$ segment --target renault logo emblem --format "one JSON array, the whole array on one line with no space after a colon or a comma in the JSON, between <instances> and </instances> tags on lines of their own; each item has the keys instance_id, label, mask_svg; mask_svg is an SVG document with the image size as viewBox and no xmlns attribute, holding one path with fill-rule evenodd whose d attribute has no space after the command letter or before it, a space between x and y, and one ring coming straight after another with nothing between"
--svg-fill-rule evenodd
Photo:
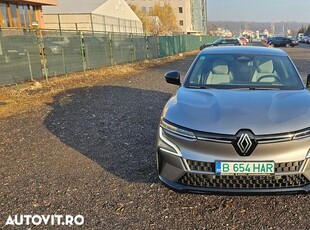
<instances>
[{"instance_id":1,"label":"renault logo emblem","mask_svg":"<svg viewBox=\"0 0 310 230\"><path fill-rule=\"evenodd\" d=\"M257 142L253 133L249 130L241 130L236 134L236 138L232 141L232 143L237 153L241 156L249 156L253 152L257 145Z\"/></svg>"},{"instance_id":2,"label":"renault logo emblem","mask_svg":"<svg viewBox=\"0 0 310 230\"><path fill-rule=\"evenodd\" d=\"M239 142L238 140L237 144L240 150L243 154L249 152L247 151L251 148L252 144L251 140L248 134L247 133L243 133L239 139Z\"/></svg>"}]
</instances>

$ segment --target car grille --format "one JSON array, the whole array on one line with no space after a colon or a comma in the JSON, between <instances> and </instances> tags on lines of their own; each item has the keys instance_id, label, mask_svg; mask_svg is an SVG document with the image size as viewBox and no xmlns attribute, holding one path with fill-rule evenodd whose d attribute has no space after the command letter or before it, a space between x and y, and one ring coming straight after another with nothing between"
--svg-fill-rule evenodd
<instances>
[{"instance_id":1,"label":"car grille","mask_svg":"<svg viewBox=\"0 0 310 230\"><path fill-rule=\"evenodd\" d=\"M187 160L188 165L191 170L199 171L212 172L214 173L215 171L215 163L211 162L205 162L197 161Z\"/></svg>"},{"instance_id":2,"label":"car grille","mask_svg":"<svg viewBox=\"0 0 310 230\"><path fill-rule=\"evenodd\" d=\"M275 172L295 172L299 171L300 168L303 162L304 161L296 161L294 162L277 163L275 165Z\"/></svg>"},{"instance_id":3,"label":"car grille","mask_svg":"<svg viewBox=\"0 0 310 230\"><path fill-rule=\"evenodd\" d=\"M198 171L207 172L211 172L215 173L215 163L211 162L203 162L199 161L187 160L188 165L191 170ZM276 173L283 172L298 172L303 162L304 161L297 161L293 162L275 163L275 171Z\"/></svg>"},{"instance_id":4,"label":"car grille","mask_svg":"<svg viewBox=\"0 0 310 230\"><path fill-rule=\"evenodd\" d=\"M257 189L282 188L288 188L304 186L309 184L309 180L304 176L302 174L286 175L277 176L273 175L251 175L253 176L245 175L210 175L204 174L186 173L180 178L178 182L185 185L192 186L197 186L213 188L233 188L240 189L244 188Z\"/></svg>"}]
</instances>

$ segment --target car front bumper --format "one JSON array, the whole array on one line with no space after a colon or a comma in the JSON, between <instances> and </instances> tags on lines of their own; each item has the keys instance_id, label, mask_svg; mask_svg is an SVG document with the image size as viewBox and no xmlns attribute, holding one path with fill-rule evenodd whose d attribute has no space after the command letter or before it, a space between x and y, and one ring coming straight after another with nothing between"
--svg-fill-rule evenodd
<instances>
[{"instance_id":1,"label":"car front bumper","mask_svg":"<svg viewBox=\"0 0 310 230\"><path fill-rule=\"evenodd\" d=\"M310 192L310 180L305 176L310 174L310 159L306 160L301 163L299 168L304 170L302 172L298 171L294 173L289 172L287 173L276 173L273 175L226 175L224 176L215 174L211 166L210 167L208 172L204 171L188 170L189 167L186 160L181 157L173 155L159 148L157 152L157 156L159 176L160 179L164 184L173 189L182 192L205 193L225 193L229 194L234 193L248 194L250 193L255 194L278 193L306 193ZM206 166L201 166L201 169L206 169L210 163L206 164Z\"/></svg>"}]
</instances>

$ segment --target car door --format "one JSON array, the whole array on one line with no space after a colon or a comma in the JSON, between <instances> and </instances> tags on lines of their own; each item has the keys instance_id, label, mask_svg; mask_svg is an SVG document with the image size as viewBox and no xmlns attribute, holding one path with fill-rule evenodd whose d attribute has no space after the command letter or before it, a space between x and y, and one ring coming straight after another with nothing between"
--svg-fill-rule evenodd
<instances>
[{"instance_id":1,"label":"car door","mask_svg":"<svg viewBox=\"0 0 310 230\"><path fill-rule=\"evenodd\" d=\"M281 38L281 46L286 46L287 42L285 38Z\"/></svg>"}]
</instances>

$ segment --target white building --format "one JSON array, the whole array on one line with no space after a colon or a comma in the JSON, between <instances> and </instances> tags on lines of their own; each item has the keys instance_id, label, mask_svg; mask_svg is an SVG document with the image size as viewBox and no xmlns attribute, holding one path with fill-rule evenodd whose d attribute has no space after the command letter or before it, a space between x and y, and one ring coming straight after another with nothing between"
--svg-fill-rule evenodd
<instances>
[{"instance_id":1,"label":"white building","mask_svg":"<svg viewBox=\"0 0 310 230\"><path fill-rule=\"evenodd\" d=\"M50 7L43 7L43 12L45 24L45 28L50 29L72 30L89 31L121 32L122 33L143 33L143 27L141 21L124 0L60 0L58 6Z\"/></svg>"},{"instance_id":2,"label":"white building","mask_svg":"<svg viewBox=\"0 0 310 230\"><path fill-rule=\"evenodd\" d=\"M155 3L159 3L162 8L166 2L167 3L170 4L174 11L176 16L177 22L183 33L205 33L206 35L207 15L206 17L207 12L206 7L207 9L207 0L124 0L130 5L134 5L140 8L141 11L145 13L152 13Z\"/></svg>"}]
</instances>

